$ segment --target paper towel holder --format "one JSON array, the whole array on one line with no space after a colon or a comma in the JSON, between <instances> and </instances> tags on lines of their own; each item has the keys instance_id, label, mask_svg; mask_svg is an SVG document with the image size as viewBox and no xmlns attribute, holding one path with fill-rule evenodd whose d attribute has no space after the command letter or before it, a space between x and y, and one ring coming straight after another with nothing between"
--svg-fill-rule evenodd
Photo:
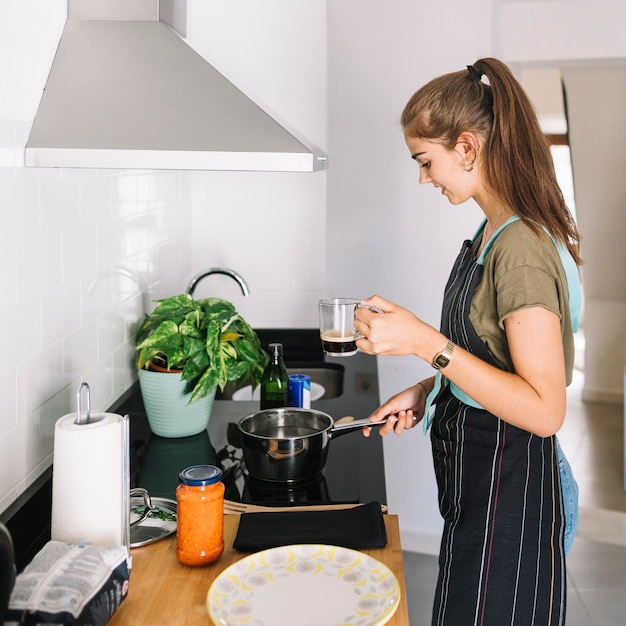
<instances>
[{"instance_id":1,"label":"paper towel holder","mask_svg":"<svg viewBox=\"0 0 626 626\"><path fill-rule=\"evenodd\" d=\"M76 394L77 410L77 415L75 423L79 425L94 423L103 418L92 418L90 411L90 389L88 383L82 382L79 387ZM86 398L86 417L83 423L82 417L83 413L82 408L82 402L83 394Z\"/></svg>"}]
</instances>

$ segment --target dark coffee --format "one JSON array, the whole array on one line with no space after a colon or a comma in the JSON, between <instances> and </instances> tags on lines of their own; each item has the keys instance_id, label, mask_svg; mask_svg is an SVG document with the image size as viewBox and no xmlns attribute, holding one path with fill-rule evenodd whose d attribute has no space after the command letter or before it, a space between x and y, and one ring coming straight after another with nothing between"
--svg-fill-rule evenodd
<instances>
[{"instance_id":1,"label":"dark coffee","mask_svg":"<svg viewBox=\"0 0 626 626\"><path fill-rule=\"evenodd\" d=\"M356 342L353 336L337 336L330 333L325 333L321 335L323 351L327 354L333 356L349 356L357 352Z\"/></svg>"}]
</instances>

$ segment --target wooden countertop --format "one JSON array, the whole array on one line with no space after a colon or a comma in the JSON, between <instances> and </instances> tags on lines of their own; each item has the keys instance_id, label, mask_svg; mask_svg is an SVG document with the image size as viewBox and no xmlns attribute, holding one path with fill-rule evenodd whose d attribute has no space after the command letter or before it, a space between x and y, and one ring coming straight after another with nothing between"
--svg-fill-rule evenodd
<instances>
[{"instance_id":1,"label":"wooden countertop","mask_svg":"<svg viewBox=\"0 0 626 626\"><path fill-rule=\"evenodd\" d=\"M208 591L213 581L223 570L247 554L235 551L232 547L239 523L239 515L226 515L224 533L225 551L216 563L202 567L190 567L180 564L175 556L176 538L173 536L149 545L132 549L132 567L129 594L110 621L108 626L182 626L207 625L211 623L205 604ZM405 626L409 623L403 563L398 519L397 515L384 515L388 541L384 549L362 550L386 565L392 570L400 583L401 595L399 606L392 618L386 623L390 626Z\"/></svg>"}]
</instances>

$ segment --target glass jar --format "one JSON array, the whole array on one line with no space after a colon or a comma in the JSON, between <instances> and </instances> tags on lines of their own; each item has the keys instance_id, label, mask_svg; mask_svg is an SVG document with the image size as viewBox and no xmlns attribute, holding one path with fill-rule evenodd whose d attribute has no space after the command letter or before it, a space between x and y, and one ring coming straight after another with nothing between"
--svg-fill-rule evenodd
<instances>
[{"instance_id":1,"label":"glass jar","mask_svg":"<svg viewBox=\"0 0 626 626\"><path fill-rule=\"evenodd\" d=\"M223 528L224 486L222 482L222 470L213 465L197 465L184 469L179 475L180 483L176 489L177 505L177 546L176 551L178 560L187 565L202 565L210 563L218 559L224 550Z\"/></svg>"}]
</instances>

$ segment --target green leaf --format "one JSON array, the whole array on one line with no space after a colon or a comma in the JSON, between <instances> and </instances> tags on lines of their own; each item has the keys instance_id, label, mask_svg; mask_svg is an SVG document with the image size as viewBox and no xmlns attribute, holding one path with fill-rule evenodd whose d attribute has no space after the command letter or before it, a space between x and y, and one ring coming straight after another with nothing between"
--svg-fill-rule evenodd
<instances>
[{"instance_id":1,"label":"green leaf","mask_svg":"<svg viewBox=\"0 0 626 626\"><path fill-rule=\"evenodd\" d=\"M222 358L226 358L237 359L238 357L238 353L234 345L230 343L226 343L222 342L220 345L220 350Z\"/></svg>"},{"instance_id":2,"label":"green leaf","mask_svg":"<svg viewBox=\"0 0 626 626\"><path fill-rule=\"evenodd\" d=\"M139 348L153 348L156 346L167 348L173 346L179 345L183 342L178 331L178 326L173 320L164 320L158 325L150 335L146 337L138 347Z\"/></svg>"},{"instance_id":3,"label":"green leaf","mask_svg":"<svg viewBox=\"0 0 626 626\"><path fill-rule=\"evenodd\" d=\"M201 378L197 382L192 392L189 402L193 402L205 397L214 390L217 384L217 379L218 375L215 369L210 369L205 371Z\"/></svg>"},{"instance_id":4,"label":"green leaf","mask_svg":"<svg viewBox=\"0 0 626 626\"><path fill-rule=\"evenodd\" d=\"M151 315L154 317L171 318L173 317L186 315L189 311L197 310L199 307L197 302L188 294L182 294L170 298L159 300L159 303Z\"/></svg>"},{"instance_id":5,"label":"green leaf","mask_svg":"<svg viewBox=\"0 0 626 626\"><path fill-rule=\"evenodd\" d=\"M228 381L237 381L242 378L246 378L248 373L249 367L245 363L241 362L235 362L230 368L228 374Z\"/></svg>"},{"instance_id":6,"label":"green leaf","mask_svg":"<svg viewBox=\"0 0 626 626\"><path fill-rule=\"evenodd\" d=\"M206 369L210 367L210 364L207 352L203 343L200 339L185 337L183 342L184 360L184 370L183 379L190 380L199 377Z\"/></svg>"}]
</instances>

